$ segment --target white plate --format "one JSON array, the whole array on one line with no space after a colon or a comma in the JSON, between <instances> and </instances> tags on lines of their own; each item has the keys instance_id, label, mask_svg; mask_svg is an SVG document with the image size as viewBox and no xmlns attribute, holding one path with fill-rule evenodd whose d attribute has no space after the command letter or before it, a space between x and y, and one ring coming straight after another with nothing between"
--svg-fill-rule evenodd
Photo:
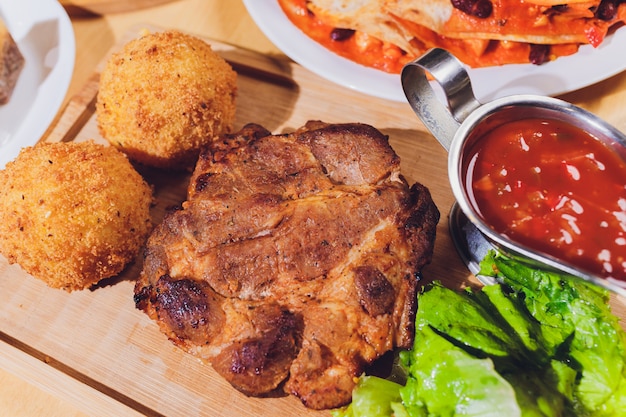
<instances>
[{"instance_id":1,"label":"white plate","mask_svg":"<svg viewBox=\"0 0 626 417\"><path fill-rule=\"evenodd\" d=\"M62 6L55 0L0 0L0 13L25 59L25 65L21 73L10 101L0 107L0 169L17 156L21 148L35 144L41 137L55 116L66 94L72 76L75 59L75 41L73 29L69 18Z\"/></svg>"},{"instance_id":2,"label":"white plate","mask_svg":"<svg viewBox=\"0 0 626 417\"><path fill-rule=\"evenodd\" d=\"M626 44L626 28L621 28L605 39L601 46L595 49L589 45L582 46L578 53L539 66L530 64L509 65L468 70L476 97L480 101L489 101L499 97L516 94L534 94L554 96L579 89L605 79L626 69L626 60L623 49ZM315 73L338 84L375 96L396 101L406 101L398 75L393 75L365 67L338 56L312 40L291 23L283 12L276 0L243 0L246 7L255 22L268 38L290 58Z\"/></svg>"}]
</instances>

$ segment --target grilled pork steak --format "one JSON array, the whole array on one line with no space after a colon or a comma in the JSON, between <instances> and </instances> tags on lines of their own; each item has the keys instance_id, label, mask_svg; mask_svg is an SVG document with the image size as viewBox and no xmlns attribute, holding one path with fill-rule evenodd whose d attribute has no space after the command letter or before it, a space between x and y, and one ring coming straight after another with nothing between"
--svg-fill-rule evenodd
<instances>
[{"instance_id":1,"label":"grilled pork steak","mask_svg":"<svg viewBox=\"0 0 626 417\"><path fill-rule=\"evenodd\" d=\"M393 348L412 346L417 285L421 268L431 260L439 213L427 189L418 183L410 187L400 175L400 162L384 135L369 125L310 122L291 134L273 135L259 125L248 125L237 133L225 136L202 153L189 183L188 198L179 210L170 212L153 232L147 244L143 271L135 289L136 307L146 312L175 344L211 363L215 370L239 390L252 396L264 396L279 387L300 398L307 407L321 410L348 404L355 381L365 366Z\"/></svg>"}]
</instances>

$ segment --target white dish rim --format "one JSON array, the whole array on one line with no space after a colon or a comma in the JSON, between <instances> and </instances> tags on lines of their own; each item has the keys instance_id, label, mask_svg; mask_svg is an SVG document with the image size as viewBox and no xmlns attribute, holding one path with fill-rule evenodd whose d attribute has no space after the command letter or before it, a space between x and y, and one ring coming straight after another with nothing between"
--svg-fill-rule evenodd
<instances>
[{"instance_id":1,"label":"white dish rim","mask_svg":"<svg viewBox=\"0 0 626 417\"><path fill-rule=\"evenodd\" d=\"M31 146L39 141L55 117L65 98L73 73L75 61L75 38L71 21L65 10L57 0L22 0L18 3L14 0L0 0L0 12L8 29L26 58L26 62L10 101L0 108L0 117L11 120L11 126L6 126L0 138L0 169L17 156L23 147ZM34 51L38 45L31 43L29 36L36 38L38 28L49 28L54 24L54 36L46 40L52 42L50 49L43 51ZM44 64L45 68L29 68L29 58L34 53ZM33 85L33 79L29 78L33 72L48 72L38 84ZM20 96L22 91L28 92L27 96ZM45 56L38 56L39 52L45 52ZM24 100L29 104L25 108Z\"/></svg>"},{"instance_id":2,"label":"white dish rim","mask_svg":"<svg viewBox=\"0 0 626 417\"><path fill-rule=\"evenodd\" d=\"M579 52L542 65L520 64L474 69L467 67L475 95L480 102L488 101L505 96L519 94L528 94L556 96L580 89L608 78L626 69L626 62L621 45L626 44L626 28L622 27L609 35L599 47L594 48L590 45L581 46ZM382 71L364 67L331 52L307 36L291 23L276 0L242 0L252 18L266 36L286 55L294 61L322 77L343 86L377 97L397 101L406 101L399 75L389 74Z\"/></svg>"}]
</instances>

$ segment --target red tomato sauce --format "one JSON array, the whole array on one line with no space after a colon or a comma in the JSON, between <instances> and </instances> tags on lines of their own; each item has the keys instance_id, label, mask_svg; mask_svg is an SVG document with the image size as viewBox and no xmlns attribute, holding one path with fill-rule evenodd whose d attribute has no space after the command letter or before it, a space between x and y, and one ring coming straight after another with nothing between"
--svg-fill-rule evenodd
<instances>
[{"instance_id":1,"label":"red tomato sauce","mask_svg":"<svg viewBox=\"0 0 626 417\"><path fill-rule=\"evenodd\" d=\"M482 217L493 229L526 246L552 255L599 276L626 280L626 163L622 158L600 141L585 131L558 120L526 119L504 124L487 133L471 150L471 161L468 170L468 190L471 185L473 203Z\"/></svg>"}]
</instances>

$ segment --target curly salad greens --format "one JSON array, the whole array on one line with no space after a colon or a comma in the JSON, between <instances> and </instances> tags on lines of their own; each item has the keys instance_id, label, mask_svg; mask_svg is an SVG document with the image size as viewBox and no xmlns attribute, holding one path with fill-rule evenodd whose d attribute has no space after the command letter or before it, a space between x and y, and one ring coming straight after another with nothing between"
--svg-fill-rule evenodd
<instances>
[{"instance_id":1,"label":"curly salad greens","mask_svg":"<svg viewBox=\"0 0 626 417\"><path fill-rule=\"evenodd\" d=\"M496 277L499 283L474 290L454 291L436 282L426 286L419 295L416 319L416 335L413 349L399 353L398 368L405 374L401 383L373 376L362 376L354 391L351 406L333 412L335 417L499 416L626 416L626 333L610 310L608 292L602 288L548 271L532 268L492 251L481 263L481 274Z\"/></svg>"}]
</instances>

